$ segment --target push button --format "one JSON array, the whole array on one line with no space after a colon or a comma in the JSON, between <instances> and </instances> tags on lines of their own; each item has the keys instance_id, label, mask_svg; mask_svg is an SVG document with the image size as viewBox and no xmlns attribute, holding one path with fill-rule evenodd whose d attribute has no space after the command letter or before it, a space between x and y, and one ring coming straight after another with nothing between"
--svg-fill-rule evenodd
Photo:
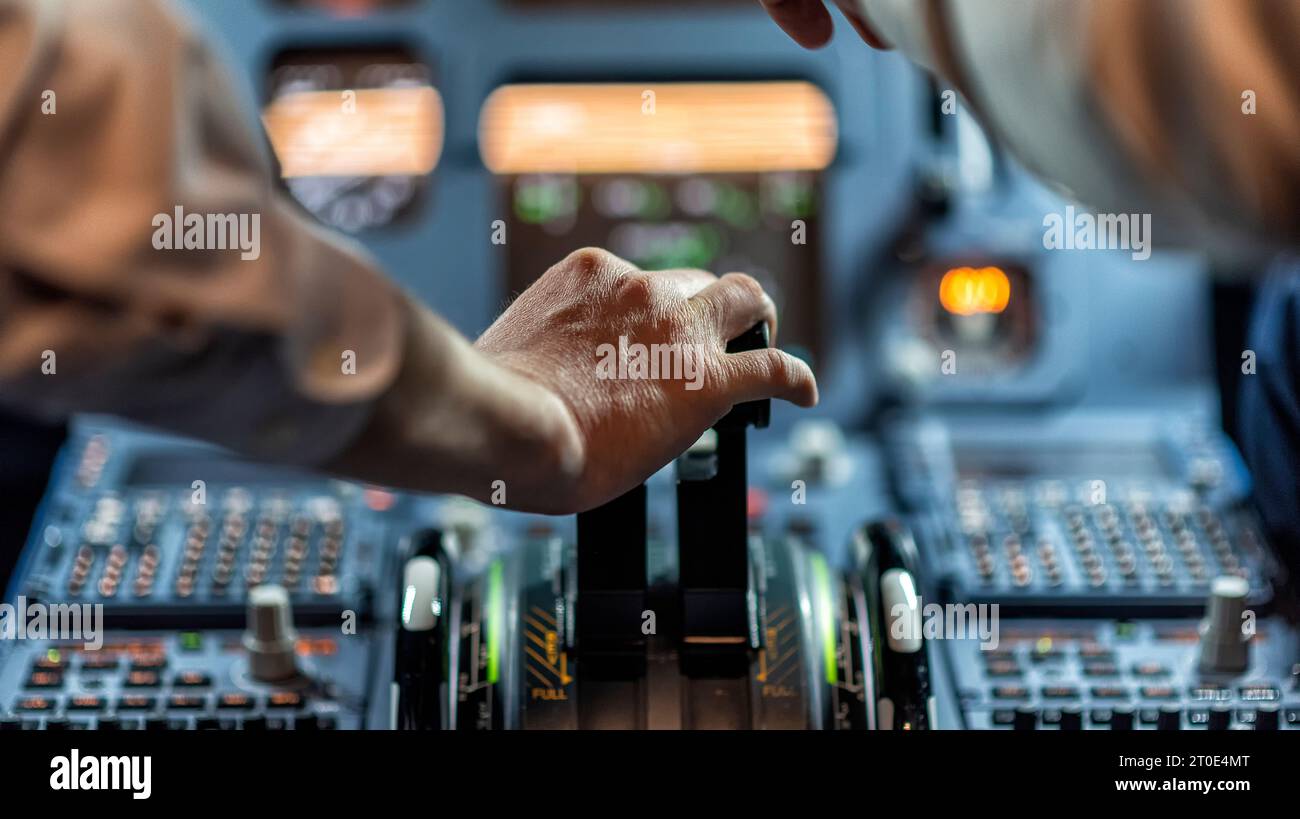
<instances>
[{"instance_id":1,"label":"push button","mask_svg":"<svg viewBox=\"0 0 1300 819\"><path fill-rule=\"evenodd\" d=\"M120 665L120 658L114 655L105 655L101 656L88 656L83 659L80 667L83 674L88 672L97 673L116 671Z\"/></svg>"},{"instance_id":2,"label":"push button","mask_svg":"<svg viewBox=\"0 0 1300 819\"><path fill-rule=\"evenodd\" d=\"M36 670L30 674L24 686L30 689L57 689L63 687L63 676L61 672L55 671L44 671Z\"/></svg>"},{"instance_id":3,"label":"push button","mask_svg":"<svg viewBox=\"0 0 1300 819\"><path fill-rule=\"evenodd\" d=\"M250 710L256 705L253 699L250 695L242 693L233 692L221 694L217 703L217 708L225 710Z\"/></svg>"},{"instance_id":4,"label":"push button","mask_svg":"<svg viewBox=\"0 0 1300 819\"><path fill-rule=\"evenodd\" d=\"M79 695L68 698L66 706L69 711L91 711L95 712L104 710L105 706L105 702L103 698L98 696L84 695Z\"/></svg>"},{"instance_id":5,"label":"push button","mask_svg":"<svg viewBox=\"0 0 1300 819\"><path fill-rule=\"evenodd\" d=\"M128 674L126 679L123 683L125 687L134 688L156 688L160 686L160 679L158 673L151 671L133 671Z\"/></svg>"},{"instance_id":6,"label":"push button","mask_svg":"<svg viewBox=\"0 0 1300 819\"><path fill-rule=\"evenodd\" d=\"M298 708L302 706L303 702L302 696L296 692L288 692L280 691L271 693L268 699L268 707L277 709L288 708Z\"/></svg>"},{"instance_id":7,"label":"push button","mask_svg":"<svg viewBox=\"0 0 1300 819\"><path fill-rule=\"evenodd\" d=\"M119 698L116 707L118 711L141 711L152 710L156 702L155 698L151 696L137 695L126 695Z\"/></svg>"},{"instance_id":8,"label":"push button","mask_svg":"<svg viewBox=\"0 0 1300 819\"><path fill-rule=\"evenodd\" d=\"M206 673L200 671L190 670L178 672L174 675L172 683L174 687L190 688L207 687L211 686L211 677Z\"/></svg>"},{"instance_id":9,"label":"push button","mask_svg":"<svg viewBox=\"0 0 1300 819\"><path fill-rule=\"evenodd\" d=\"M132 671L159 671L167 667L167 656L162 654L153 655L140 656L132 659L130 667Z\"/></svg>"},{"instance_id":10,"label":"push button","mask_svg":"<svg viewBox=\"0 0 1300 819\"><path fill-rule=\"evenodd\" d=\"M1046 699L1076 699L1080 697L1080 692L1078 688L1074 686L1064 685L1055 685L1053 686L1046 686L1041 689L1041 696Z\"/></svg>"},{"instance_id":11,"label":"push button","mask_svg":"<svg viewBox=\"0 0 1300 819\"><path fill-rule=\"evenodd\" d=\"M206 697L200 695L178 694L172 694L167 702L168 709L183 710L201 710L206 707L207 702Z\"/></svg>"},{"instance_id":12,"label":"push button","mask_svg":"<svg viewBox=\"0 0 1300 819\"><path fill-rule=\"evenodd\" d=\"M1175 688L1171 686L1160 685L1162 686L1145 686L1140 689L1140 694L1144 699L1161 700L1171 700L1177 698L1177 692Z\"/></svg>"}]
</instances>

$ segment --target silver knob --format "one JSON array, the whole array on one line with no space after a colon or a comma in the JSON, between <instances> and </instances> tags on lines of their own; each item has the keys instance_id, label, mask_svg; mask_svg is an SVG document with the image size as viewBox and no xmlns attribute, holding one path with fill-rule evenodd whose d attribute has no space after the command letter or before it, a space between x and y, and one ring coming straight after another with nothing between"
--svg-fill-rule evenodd
<instances>
[{"instance_id":1,"label":"silver knob","mask_svg":"<svg viewBox=\"0 0 1300 819\"><path fill-rule=\"evenodd\" d=\"M1242 672L1249 666L1249 636L1244 633L1242 616L1246 613L1249 584L1245 579L1237 576L1220 576L1213 581L1205 618L1200 625L1200 650L1199 669L1205 672Z\"/></svg>"},{"instance_id":2,"label":"silver knob","mask_svg":"<svg viewBox=\"0 0 1300 819\"><path fill-rule=\"evenodd\" d=\"M247 652L251 676L258 681L282 681L296 676L297 672L294 650L296 639L292 618L292 610L288 593L281 585L262 585L251 588L248 595L246 630L241 641Z\"/></svg>"}]
</instances>

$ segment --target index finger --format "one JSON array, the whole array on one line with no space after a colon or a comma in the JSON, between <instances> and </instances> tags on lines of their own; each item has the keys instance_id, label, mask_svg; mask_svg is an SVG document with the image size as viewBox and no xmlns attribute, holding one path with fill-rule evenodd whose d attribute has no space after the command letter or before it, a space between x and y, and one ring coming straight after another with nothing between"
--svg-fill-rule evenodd
<instances>
[{"instance_id":1,"label":"index finger","mask_svg":"<svg viewBox=\"0 0 1300 819\"><path fill-rule=\"evenodd\" d=\"M760 0L761 4L778 25L801 46L811 49L820 48L830 41L833 34L833 21L822 0Z\"/></svg>"}]
</instances>

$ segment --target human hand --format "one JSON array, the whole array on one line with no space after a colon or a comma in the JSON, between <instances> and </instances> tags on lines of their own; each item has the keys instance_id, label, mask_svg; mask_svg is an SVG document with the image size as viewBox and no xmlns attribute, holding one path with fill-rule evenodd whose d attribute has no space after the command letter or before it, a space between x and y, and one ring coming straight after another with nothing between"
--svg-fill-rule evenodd
<instances>
[{"instance_id":1,"label":"human hand","mask_svg":"<svg viewBox=\"0 0 1300 819\"><path fill-rule=\"evenodd\" d=\"M806 363L774 348L727 355L725 344L762 320L767 322L775 340L776 308L755 279L735 272L719 278L698 269L646 272L605 251L584 248L553 267L519 297L479 339L474 346L494 364L540 387L566 409L569 420L559 438L570 449L558 459L573 468L512 490L510 505L543 511L570 512L594 507L632 488L683 451L738 402L777 397L807 407L817 403L815 378ZM639 373L634 362L640 344L660 366ZM617 356L620 347L629 351L621 370Z\"/></svg>"},{"instance_id":2,"label":"human hand","mask_svg":"<svg viewBox=\"0 0 1300 819\"><path fill-rule=\"evenodd\" d=\"M833 19L823 0L760 0L761 4L779 25L784 30L801 46L812 49L822 47L831 39L833 32ZM834 0L840 9L866 43L877 49L889 49L888 45L881 39L858 9L855 0Z\"/></svg>"}]
</instances>

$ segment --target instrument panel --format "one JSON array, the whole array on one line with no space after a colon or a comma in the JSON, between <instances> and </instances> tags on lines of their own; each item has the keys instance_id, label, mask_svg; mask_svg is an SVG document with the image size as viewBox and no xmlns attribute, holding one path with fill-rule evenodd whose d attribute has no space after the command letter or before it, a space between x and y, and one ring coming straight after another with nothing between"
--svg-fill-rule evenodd
<instances>
[{"instance_id":1,"label":"instrument panel","mask_svg":"<svg viewBox=\"0 0 1300 819\"><path fill-rule=\"evenodd\" d=\"M1194 336L1210 312L1199 262L1158 256L1141 272L1124 256L1045 253L1036 219L1059 202L955 120L933 115L938 90L905 65L840 38L823 53L796 52L749 0L698 3L394 0L195 0L192 8L232 58L288 193L321 224L353 235L398 280L472 337L551 264L580 246L603 246L643 267L747 271L762 281L782 311L781 346L816 365L825 402L813 417L780 406L738 442L733 428L668 467L604 521L537 518L454 499L413 496L245 462L225 452L99 419L80 419L4 599L104 607L103 651L58 638L0 643L0 729L209 729L452 728L460 730L605 728L996 729L1293 729L1300 726L1296 632L1285 611L1286 578L1252 509L1250 475L1213 414L1212 356ZM640 562L592 563L591 543L640 546ZM636 627L620 634L592 630L593 611ZM696 556L725 541L727 563L700 567ZM1259 628L1243 636L1232 617L1249 615Z\"/></svg>"}]
</instances>

